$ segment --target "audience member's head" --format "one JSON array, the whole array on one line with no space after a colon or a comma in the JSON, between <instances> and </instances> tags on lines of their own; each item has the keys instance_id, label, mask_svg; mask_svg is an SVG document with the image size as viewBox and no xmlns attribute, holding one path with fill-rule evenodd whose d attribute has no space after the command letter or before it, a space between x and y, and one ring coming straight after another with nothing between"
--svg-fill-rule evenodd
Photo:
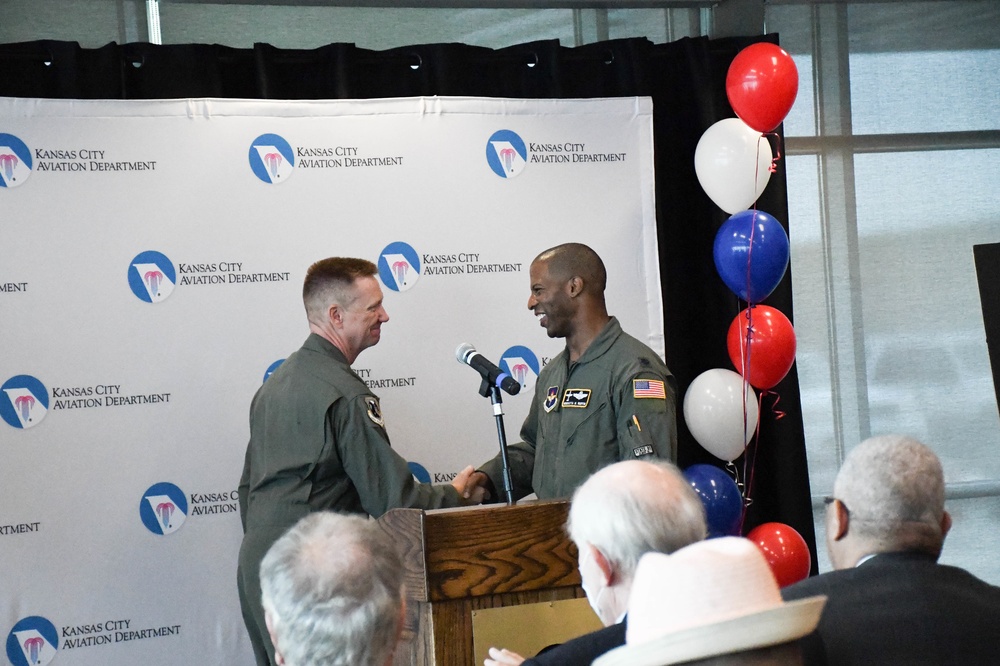
<instances>
[{"instance_id":1,"label":"audience member's head","mask_svg":"<svg viewBox=\"0 0 1000 666\"><path fill-rule=\"evenodd\" d=\"M640 559L647 552L670 553L706 537L705 513L702 502L678 469L669 462L633 460L616 463L597 471L575 491L570 508L568 531L579 552L579 566L583 585L592 606L605 625L615 624L626 611L633 575Z\"/></svg>"},{"instance_id":2,"label":"audience member's head","mask_svg":"<svg viewBox=\"0 0 1000 666\"><path fill-rule=\"evenodd\" d=\"M642 557L635 573L632 593L629 603L625 645L610 651L595 661L593 666L665 666L669 664L729 665L734 664L801 664L802 653L797 641L815 630L827 597L820 596L784 603L770 567L760 549L749 540L737 537L722 537L692 544L669 555L649 553Z\"/></svg>"},{"instance_id":3,"label":"audience member's head","mask_svg":"<svg viewBox=\"0 0 1000 666\"><path fill-rule=\"evenodd\" d=\"M833 500L828 506L826 519L827 543L831 561L835 569L851 568L866 555L890 552L911 551L924 552L938 557L951 522L950 517L944 509L944 478L940 461L930 448L914 439L899 435L884 435L865 440L849 453L835 480Z\"/></svg>"},{"instance_id":4,"label":"audience member's head","mask_svg":"<svg viewBox=\"0 0 1000 666\"><path fill-rule=\"evenodd\" d=\"M263 607L277 662L286 666L384 666L390 662L399 634L403 612L402 565L395 547L377 524L362 517L317 511L305 517L273 544L262 561L260 569Z\"/></svg>"}]
</instances>

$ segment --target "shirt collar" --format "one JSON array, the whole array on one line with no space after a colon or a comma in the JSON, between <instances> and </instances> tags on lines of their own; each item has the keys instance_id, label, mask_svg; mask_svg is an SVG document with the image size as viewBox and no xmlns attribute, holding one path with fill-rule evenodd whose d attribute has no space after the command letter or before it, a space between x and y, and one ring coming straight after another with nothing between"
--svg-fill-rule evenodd
<instances>
[{"instance_id":1,"label":"shirt collar","mask_svg":"<svg viewBox=\"0 0 1000 666\"><path fill-rule=\"evenodd\" d=\"M616 317L612 316L606 325L581 356L575 363L580 364L589 362L598 358L608 351L616 340L623 332L620 324ZM567 352L567 361L569 356Z\"/></svg>"}]
</instances>

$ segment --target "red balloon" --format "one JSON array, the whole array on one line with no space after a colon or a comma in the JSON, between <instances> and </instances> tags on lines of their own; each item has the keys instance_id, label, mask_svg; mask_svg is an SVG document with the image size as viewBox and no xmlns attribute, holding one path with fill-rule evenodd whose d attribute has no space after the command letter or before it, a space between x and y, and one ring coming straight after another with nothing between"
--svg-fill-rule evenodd
<instances>
[{"instance_id":1,"label":"red balloon","mask_svg":"<svg viewBox=\"0 0 1000 666\"><path fill-rule=\"evenodd\" d=\"M796 347L796 337L791 323L783 313L771 306L758 305L741 311L732 322L728 330L727 341L729 356L735 368L750 385L758 389L769 389L775 386L788 374L795 359ZM748 343L747 334L748 326L752 330ZM748 311L753 319L747 320Z\"/></svg>"},{"instance_id":2,"label":"red balloon","mask_svg":"<svg viewBox=\"0 0 1000 666\"><path fill-rule=\"evenodd\" d=\"M780 124L792 107L798 91L798 75L796 66L788 53L776 45L768 43L755 43L741 50L731 63L727 73L726 90L730 104L740 119L753 129L763 133L772 131Z\"/></svg>"},{"instance_id":3,"label":"red balloon","mask_svg":"<svg viewBox=\"0 0 1000 666\"><path fill-rule=\"evenodd\" d=\"M771 522L758 525L746 536L761 549L771 568L780 587L785 587L809 577L811 565L811 556L805 540L795 529L783 523Z\"/></svg>"}]
</instances>

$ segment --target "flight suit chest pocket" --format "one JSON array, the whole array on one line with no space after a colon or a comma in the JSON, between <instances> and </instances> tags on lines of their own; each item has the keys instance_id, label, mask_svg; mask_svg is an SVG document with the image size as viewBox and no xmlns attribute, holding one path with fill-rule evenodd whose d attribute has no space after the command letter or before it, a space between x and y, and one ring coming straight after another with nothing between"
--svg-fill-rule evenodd
<instances>
[{"instance_id":1,"label":"flight suit chest pocket","mask_svg":"<svg viewBox=\"0 0 1000 666\"><path fill-rule=\"evenodd\" d=\"M596 403L592 400L585 408L563 408L562 415L561 431L568 450L579 447L585 447L600 459L604 459L606 455L617 456L617 441L616 426L613 411L607 402Z\"/></svg>"}]
</instances>

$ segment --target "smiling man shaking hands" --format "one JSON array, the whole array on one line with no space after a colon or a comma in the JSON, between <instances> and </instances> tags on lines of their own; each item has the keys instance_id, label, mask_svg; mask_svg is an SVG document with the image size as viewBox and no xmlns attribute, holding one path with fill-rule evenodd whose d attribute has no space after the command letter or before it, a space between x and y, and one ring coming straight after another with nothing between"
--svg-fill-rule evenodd
<instances>
[{"instance_id":1,"label":"smiling man shaking hands","mask_svg":"<svg viewBox=\"0 0 1000 666\"><path fill-rule=\"evenodd\" d=\"M522 441L507 448L515 500L535 492L540 499L568 497L593 472L617 461L653 457L676 460L676 385L668 367L651 348L624 332L616 318L608 314L604 294L608 276L603 261L589 246L571 242L543 251L530 265L531 290L527 305L550 337L566 338L566 347L543 368L537 380L533 400L520 434ZM480 467L471 481L484 485L496 498L503 472L500 455Z\"/></svg>"}]
</instances>

